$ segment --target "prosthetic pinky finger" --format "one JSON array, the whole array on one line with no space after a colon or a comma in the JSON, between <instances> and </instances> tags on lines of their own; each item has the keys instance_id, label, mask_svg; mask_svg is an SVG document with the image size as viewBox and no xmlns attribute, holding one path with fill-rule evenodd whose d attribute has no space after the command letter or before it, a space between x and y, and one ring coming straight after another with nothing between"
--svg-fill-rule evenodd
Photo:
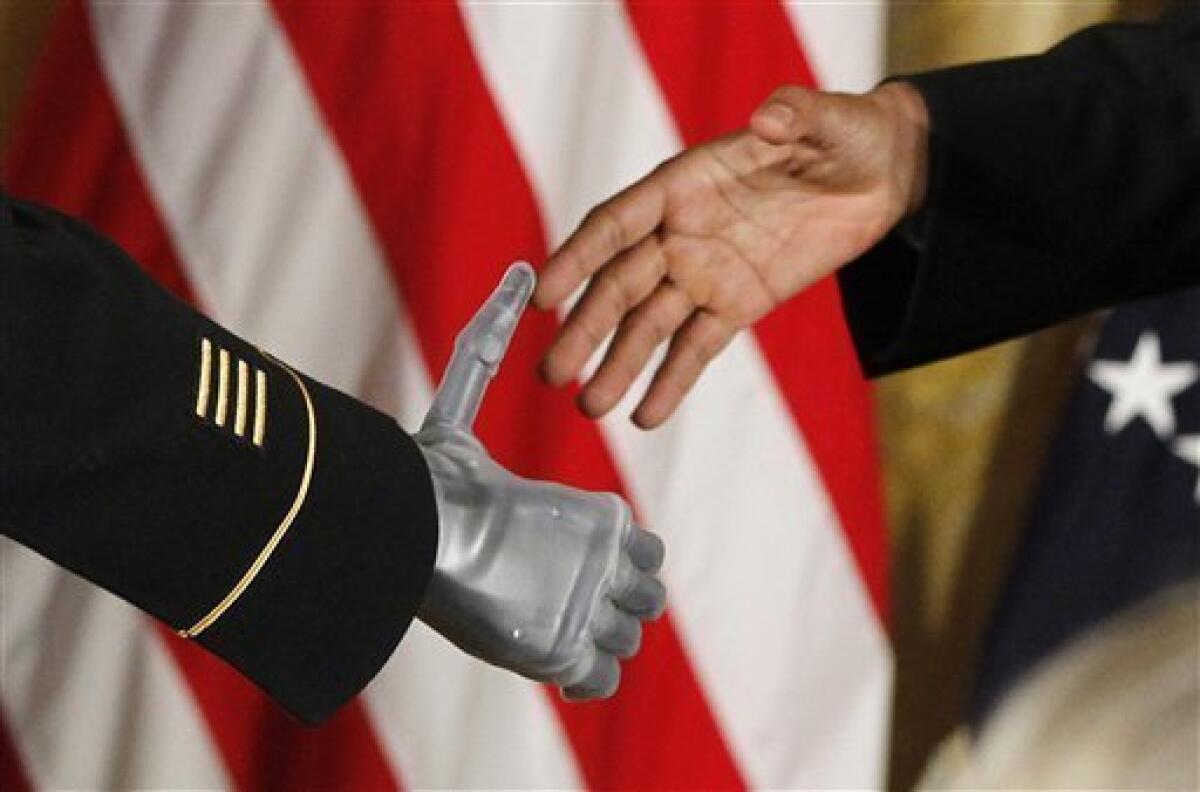
<instances>
[{"instance_id":1,"label":"prosthetic pinky finger","mask_svg":"<svg viewBox=\"0 0 1200 792\"><path fill-rule=\"evenodd\" d=\"M586 646L575 660L571 662L569 666L548 678L544 678L545 681L565 689L580 684L591 674L599 653L594 643L589 639L585 637Z\"/></svg>"},{"instance_id":2,"label":"prosthetic pinky finger","mask_svg":"<svg viewBox=\"0 0 1200 792\"><path fill-rule=\"evenodd\" d=\"M591 671L585 678L578 683L564 688L563 696L569 700L583 700L599 698L608 698L615 693L620 683L621 671L618 660L614 656L604 653L597 653Z\"/></svg>"}]
</instances>

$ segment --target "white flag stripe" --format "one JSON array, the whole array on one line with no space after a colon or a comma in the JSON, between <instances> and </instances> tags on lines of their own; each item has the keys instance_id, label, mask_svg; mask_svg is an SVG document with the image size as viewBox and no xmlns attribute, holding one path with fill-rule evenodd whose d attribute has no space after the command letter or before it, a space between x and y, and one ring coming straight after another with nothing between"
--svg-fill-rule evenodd
<instances>
[{"instance_id":1,"label":"white flag stripe","mask_svg":"<svg viewBox=\"0 0 1200 792\"><path fill-rule=\"evenodd\" d=\"M602 428L643 516L666 537L669 549L665 573L677 627L734 754L754 786L873 786L881 783L891 669L889 648L818 474L752 335L745 335L732 342L671 424L650 435L636 430L625 418L633 403L626 401ZM621 7L613 5L517 6L467 3L462 6L478 59L537 194L554 242L561 241L592 204L621 188L678 149L681 143Z\"/></svg>"},{"instance_id":2,"label":"white flag stripe","mask_svg":"<svg viewBox=\"0 0 1200 792\"><path fill-rule=\"evenodd\" d=\"M310 102L297 67L267 8L253 3L236 5L98 4L91 8L98 49L143 172L201 302L226 326L335 386L356 393L418 387L400 378L402 332L394 296L357 202L342 200L352 190ZM376 263L365 277L348 277L362 260ZM307 113L308 123L296 123L299 113ZM340 191L325 189L336 178Z\"/></svg>"},{"instance_id":3,"label":"white flag stripe","mask_svg":"<svg viewBox=\"0 0 1200 792\"><path fill-rule=\"evenodd\" d=\"M217 319L313 374L400 416L404 425L415 428L433 393L411 329L340 154L321 121L285 37L268 9L259 4L232 5L96 6L93 11L100 54L147 181L198 291ZM500 785L574 787L579 784L574 759L543 690L509 674L483 671L476 660L415 629L367 692L368 708L379 736L405 784L413 788L456 787L469 778ZM502 707L497 718L488 706Z\"/></svg>"},{"instance_id":4,"label":"white flag stripe","mask_svg":"<svg viewBox=\"0 0 1200 792\"><path fill-rule=\"evenodd\" d=\"M414 624L386 671L367 688L367 701L382 742L403 760L400 764L404 782L412 788L471 789L581 789L584 785L575 759L541 686L475 661L465 661L463 653L422 624Z\"/></svg>"},{"instance_id":5,"label":"white flag stripe","mask_svg":"<svg viewBox=\"0 0 1200 792\"><path fill-rule=\"evenodd\" d=\"M0 686L8 729L33 786L46 789L132 788L155 789L188 787L203 789L228 788L230 784L202 718L163 643L145 615L120 600L7 539L0 539L0 583L6 596L0 596Z\"/></svg>"},{"instance_id":6,"label":"white flag stripe","mask_svg":"<svg viewBox=\"0 0 1200 792\"><path fill-rule=\"evenodd\" d=\"M826 90L857 92L869 90L878 82L883 74L885 11L883 0L856 0L852 2L817 3L809 2L785 2L786 9L818 84Z\"/></svg>"}]
</instances>

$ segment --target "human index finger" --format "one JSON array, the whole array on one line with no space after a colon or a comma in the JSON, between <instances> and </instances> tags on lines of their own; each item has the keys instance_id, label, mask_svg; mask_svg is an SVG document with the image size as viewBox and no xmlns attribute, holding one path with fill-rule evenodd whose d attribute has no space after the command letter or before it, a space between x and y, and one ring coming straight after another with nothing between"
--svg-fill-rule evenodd
<instances>
[{"instance_id":1,"label":"human index finger","mask_svg":"<svg viewBox=\"0 0 1200 792\"><path fill-rule=\"evenodd\" d=\"M657 228L662 223L665 206L665 169L660 167L641 180L589 212L580 225L548 260L542 269L534 298L535 303L542 309L554 307L563 301L585 281L623 251L635 245Z\"/></svg>"}]
</instances>

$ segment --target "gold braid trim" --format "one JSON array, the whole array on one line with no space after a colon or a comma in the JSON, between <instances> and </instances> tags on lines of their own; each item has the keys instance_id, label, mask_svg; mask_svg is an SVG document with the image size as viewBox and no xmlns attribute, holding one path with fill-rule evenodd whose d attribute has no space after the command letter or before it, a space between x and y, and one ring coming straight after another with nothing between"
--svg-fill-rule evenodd
<instances>
[{"instance_id":1,"label":"gold braid trim","mask_svg":"<svg viewBox=\"0 0 1200 792\"><path fill-rule=\"evenodd\" d=\"M308 419L308 441L306 461L298 490L293 503L267 543L246 572L229 593L206 615L190 628L179 630L178 635L187 638L194 638L210 626L230 608L255 579L294 521L305 501L310 485L315 463L317 428L314 406L309 392L302 379L288 365L272 358L295 382L304 400Z\"/></svg>"}]
</instances>

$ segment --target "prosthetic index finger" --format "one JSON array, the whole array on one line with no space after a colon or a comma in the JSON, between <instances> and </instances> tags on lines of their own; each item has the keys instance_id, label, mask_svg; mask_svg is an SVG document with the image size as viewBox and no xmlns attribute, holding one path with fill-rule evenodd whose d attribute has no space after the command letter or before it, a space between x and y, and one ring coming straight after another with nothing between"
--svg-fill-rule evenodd
<instances>
[{"instance_id":1,"label":"prosthetic index finger","mask_svg":"<svg viewBox=\"0 0 1200 792\"><path fill-rule=\"evenodd\" d=\"M659 572L665 559L665 546L663 540L657 535L632 524L630 532L626 540L627 544L626 551L635 566L644 572L655 574Z\"/></svg>"}]
</instances>

